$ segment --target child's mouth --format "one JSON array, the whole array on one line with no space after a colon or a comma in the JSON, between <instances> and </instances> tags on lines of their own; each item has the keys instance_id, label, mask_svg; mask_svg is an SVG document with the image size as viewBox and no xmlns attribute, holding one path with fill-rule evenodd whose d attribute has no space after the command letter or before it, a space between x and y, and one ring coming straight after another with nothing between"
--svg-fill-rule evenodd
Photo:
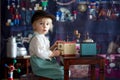
<instances>
[{"instance_id":1,"label":"child's mouth","mask_svg":"<svg viewBox=\"0 0 120 80\"><path fill-rule=\"evenodd\" d=\"M46 31L48 30L44 30L44 32Z\"/></svg>"}]
</instances>

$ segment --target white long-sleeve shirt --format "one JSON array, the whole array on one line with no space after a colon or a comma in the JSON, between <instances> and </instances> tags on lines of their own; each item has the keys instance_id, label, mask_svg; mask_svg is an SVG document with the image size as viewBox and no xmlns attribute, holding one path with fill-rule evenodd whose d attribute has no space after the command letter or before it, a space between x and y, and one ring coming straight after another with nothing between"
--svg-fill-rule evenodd
<instances>
[{"instance_id":1,"label":"white long-sleeve shirt","mask_svg":"<svg viewBox=\"0 0 120 80\"><path fill-rule=\"evenodd\" d=\"M37 33L38 32L35 32L35 36L31 39L29 46L29 51L30 55L34 55L43 59L50 59L49 55L50 56L51 53L52 55L52 51L50 49L50 43L47 37L45 37L45 35Z\"/></svg>"}]
</instances>

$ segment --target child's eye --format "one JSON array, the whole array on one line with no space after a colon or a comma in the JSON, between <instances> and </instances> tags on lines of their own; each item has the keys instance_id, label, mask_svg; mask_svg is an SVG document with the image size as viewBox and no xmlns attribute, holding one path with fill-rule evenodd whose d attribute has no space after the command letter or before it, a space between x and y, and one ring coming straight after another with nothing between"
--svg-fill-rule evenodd
<instances>
[{"instance_id":1,"label":"child's eye","mask_svg":"<svg viewBox=\"0 0 120 80\"><path fill-rule=\"evenodd\" d=\"M45 24L48 25L49 25L49 23Z\"/></svg>"},{"instance_id":2,"label":"child's eye","mask_svg":"<svg viewBox=\"0 0 120 80\"><path fill-rule=\"evenodd\" d=\"M43 25L43 23L38 23L41 25Z\"/></svg>"}]
</instances>

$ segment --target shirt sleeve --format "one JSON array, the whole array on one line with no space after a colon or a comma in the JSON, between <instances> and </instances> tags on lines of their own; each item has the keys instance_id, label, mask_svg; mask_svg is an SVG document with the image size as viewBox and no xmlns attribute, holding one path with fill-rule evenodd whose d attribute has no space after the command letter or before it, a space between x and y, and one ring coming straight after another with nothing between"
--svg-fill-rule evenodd
<instances>
[{"instance_id":1,"label":"shirt sleeve","mask_svg":"<svg viewBox=\"0 0 120 80\"><path fill-rule=\"evenodd\" d=\"M49 47L49 44L47 45L44 44L48 44L43 41L45 40L39 39L36 37L35 37L31 40L29 48L30 55L34 55L43 59L50 59L49 55L50 56L51 53L52 55L52 52Z\"/></svg>"}]
</instances>

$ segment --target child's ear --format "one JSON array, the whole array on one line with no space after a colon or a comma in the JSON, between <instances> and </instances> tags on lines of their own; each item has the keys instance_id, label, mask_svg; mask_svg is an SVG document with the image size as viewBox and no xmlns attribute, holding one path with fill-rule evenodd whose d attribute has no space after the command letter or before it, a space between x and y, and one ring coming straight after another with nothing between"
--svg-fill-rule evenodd
<instances>
[{"instance_id":1,"label":"child's ear","mask_svg":"<svg viewBox=\"0 0 120 80\"><path fill-rule=\"evenodd\" d=\"M37 30L36 29L33 25L33 30Z\"/></svg>"},{"instance_id":2,"label":"child's ear","mask_svg":"<svg viewBox=\"0 0 120 80\"><path fill-rule=\"evenodd\" d=\"M35 23L32 24L33 30L36 30Z\"/></svg>"},{"instance_id":3,"label":"child's ear","mask_svg":"<svg viewBox=\"0 0 120 80\"><path fill-rule=\"evenodd\" d=\"M33 24L32 27L34 31L35 29L34 25Z\"/></svg>"}]
</instances>

